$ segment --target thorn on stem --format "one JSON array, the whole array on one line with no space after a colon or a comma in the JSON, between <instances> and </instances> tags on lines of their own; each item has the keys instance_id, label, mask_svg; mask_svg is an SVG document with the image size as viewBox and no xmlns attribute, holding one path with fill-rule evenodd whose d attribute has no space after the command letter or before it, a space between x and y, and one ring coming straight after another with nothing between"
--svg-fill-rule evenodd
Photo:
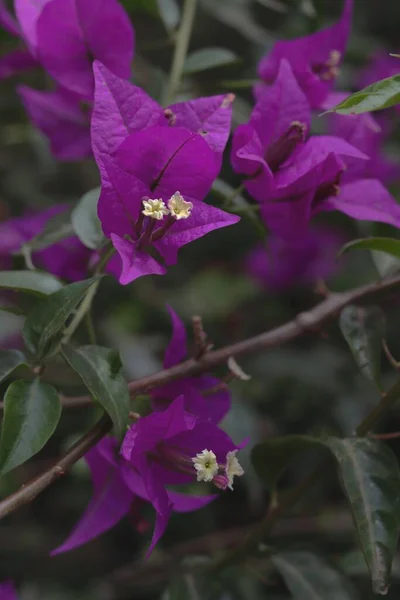
<instances>
[{"instance_id":1,"label":"thorn on stem","mask_svg":"<svg viewBox=\"0 0 400 600\"><path fill-rule=\"evenodd\" d=\"M133 411L130 411L128 415L128 418L133 421L137 421L142 416L138 413Z\"/></svg>"},{"instance_id":2,"label":"thorn on stem","mask_svg":"<svg viewBox=\"0 0 400 600\"><path fill-rule=\"evenodd\" d=\"M243 381L247 381L251 379L251 376L245 373L241 367L239 365L233 356L232 356L228 358L227 364L229 369L231 373L235 378L240 380Z\"/></svg>"},{"instance_id":3,"label":"thorn on stem","mask_svg":"<svg viewBox=\"0 0 400 600\"><path fill-rule=\"evenodd\" d=\"M32 372L33 372L35 376L39 377L43 374L45 367L43 364L39 364L34 366L33 365Z\"/></svg>"},{"instance_id":4,"label":"thorn on stem","mask_svg":"<svg viewBox=\"0 0 400 600\"><path fill-rule=\"evenodd\" d=\"M314 292L319 295L325 298L327 298L331 293L324 280L320 279L316 282L314 289Z\"/></svg>"},{"instance_id":5,"label":"thorn on stem","mask_svg":"<svg viewBox=\"0 0 400 600\"><path fill-rule=\"evenodd\" d=\"M193 332L196 348L195 360L199 360L205 354L213 348L213 344L208 342L207 335L203 327L202 320L200 316L192 316L192 324Z\"/></svg>"},{"instance_id":6,"label":"thorn on stem","mask_svg":"<svg viewBox=\"0 0 400 600\"><path fill-rule=\"evenodd\" d=\"M383 340L382 343L383 349L386 356L388 360L393 367L396 371L400 371L400 362L395 359L390 351L388 346L386 340Z\"/></svg>"}]
</instances>

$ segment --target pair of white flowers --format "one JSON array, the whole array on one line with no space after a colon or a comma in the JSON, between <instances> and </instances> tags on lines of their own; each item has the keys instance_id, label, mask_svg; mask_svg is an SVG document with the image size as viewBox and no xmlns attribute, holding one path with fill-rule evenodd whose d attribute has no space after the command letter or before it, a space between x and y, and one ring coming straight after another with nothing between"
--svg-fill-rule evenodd
<instances>
[{"instance_id":1,"label":"pair of white flowers","mask_svg":"<svg viewBox=\"0 0 400 600\"><path fill-rule=\"evenodd\" d=\"M215 453L205 448L203 451L191 459L197 472L197 481L211 482L217 474L220 468ZM224 469L228 484L229 489L233 490L233 482L235 476L241 476L245 473L236 456L237 450L227 452L226 463Z\"/></svg>"},{"instance_id":2,"label":"pair of white flowers","mask_svg":"<svg viewBox=\"0 0 400 600\"><path fill-rule=\"evenodd\" d=\"M171 197L166 205L162 199L144 199L142 203L144 207L142 211L143 215L158 220L162 220L165 216L170 214L178 220L185 219L190 217L193 206L192 202L185 201L182 195L177 190Z\"/></svg>"}]
</instances>

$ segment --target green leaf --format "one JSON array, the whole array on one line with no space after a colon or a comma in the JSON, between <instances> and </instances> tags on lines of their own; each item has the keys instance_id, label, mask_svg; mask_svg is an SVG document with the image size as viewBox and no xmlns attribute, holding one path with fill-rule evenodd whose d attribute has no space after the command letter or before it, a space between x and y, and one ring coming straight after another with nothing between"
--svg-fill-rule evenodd
<instances>
[{"instance_id":1,"label":"green leaf","mask_svg":"<svg viewBox=\"0 0 400 600\"><path fill-rule=\"evenodd\" d=\"M393 106L400 103L400 74L374 83L348 97L328 112L337 112L338 114L347 115L357 114L379 110ZM400 69L400 60L399 62L399 71Z\"/></svg>"},{"instance_id":2,"label":"green leaf","mask_svg":"<svg viewBox=\"0 0 400 600\"><path fill-rule=\"evenodd\" d=\"M289 436L285 438L279 438L256 445L252 455L254 467L261 478L270 489L274 488L279 477L290 461L300 452L319 444L329 449L336 459L346 495L350 503L365 559L372 576L374 593L383 594L387 591L392 561L397 545L400 528L400 472L396 458L390 449L379 441L368 438L349 438L343 439L331 437L318 439L306 436ZM307 596L297 596L301 599Z\"/></svg>"},{"instance_id":3,"label":"green leaf","mask_svg":"<svg viewBox=\"0 0 400 600\"><path fill-rule=\"evenodd\" d=\"M400 527L400 472L396 457L390 449L381 442L368 438L350 438L346 439L328 438L325 442L337 459L340 473L346 495L349 501L365 558L371 574L374 593L381 594L387 594L392 562L396 550Z\"/></svg>"},{"instance_id":4,"label":"green leaf","mask_svg":"<svg viewBox=\"0 0 400 600\"><path fill-rule=\"evenodd\" d=\"M9 289L22 292L30 293L41 296L51 294L62 288L63 286L62 282L57 278L45 272L37 271L21 270L23 271L0 271L0 289Z\"/></svg>"},{"instance_id":5,"label":"green leaf","mask_svg":"<svg viewBox=\"0 0 400 600\"><path fill-rule=\"evenodd\" d=\"M381 349L385 331L385 320L384 313L376 306L362 307L351 305L343 309L340 315L339 324L342 332L362 373L369 379L375 382L379 389L380 373Z\"/></svg>"},{"instance_id":6,"label":"green leaf","mask_svg":"<svg viewBox=\"0 0 400 600\"><path fill-rule=\"evenodd\" d=\"M121 372L122 366L119 354L115 350L93 345L73 349L67 346L63 346L62 351L65 358L69 365L77 372L95 400L97 400L109 415L114 425L115 432L118 437L122 437L125 432L130 408L130 397L127 384Z\"/></svg>"},{"instance_id":7,"label":"green leaf","mask_svg":"<svg viewBox=\"0 0 400 600\"><path fill-rule=\"evenodd\" d=\"M299 435L288 436L272 438L262 443L255 445L252 451L251 457L253 466L256 472L266 487L271 491L275 490L278 481L292 460L300 453L310 449L321 443L321 441L314 437Z\"/></svg>"},{"instance_id":8,"label":"green leaf","mask_svg":"<svg viewBox=\"0 0 400 600\"><path fill-rule=\"evenodd\" d=\"M295 600L355 600L359 598L358 594L351 583L346 579L344 575L335 569L325 561L311 553L304 551L287 551L272 556L271 558L274 565L281 575Z\"/></svg>"},{"instance_id":9,"label":"green leaf","mask_svg":"<svg viewBox=\"0 0 400 600\"><path fill-rule=\"evenodd\" d=\"M391 238L381 237L376 237L374 238L366 238L353 240L342 247L339 253L339 256L350 250L357 249L364 249L374 251L378 251L386 253L397 258L400 258L400 240Z\"/></svg>"},{"instance_id":10,"label":"green leaf","mask_svg":"<svg viewBox=\"0 0 400 600\"><path fill-rule=\"evenodd\" d=\"M24 315L26 315L28 311L20 307L15 306L11 305L0 305L0 311L19 316Z\"/></svg>"},{"instance_id":11,"label":"green leaf","mask_svg":"<svg viewBox=\"0 0 400 600\"><path fill-rule=\"evenodd\" d=\"M53 433L58 423L61 413L61 403L56 390L50 385L36 380L32 382L18 381L12 383L7 390L4 400L4 414L0 444L0 473L4 474L25 462L42 449Z\"/></svg>"},{"instance_id":12,"label":"green leaf","mask_svg":"<svg viewBox=\"0 0 400 600\"><path fill-rule=\"evenodd\" d=\"M218 67L225 66L240 61L237 55L229 49L216 47L209 47L194 52L188 55L185 61L184 68L184 74L188 75Z\"/></svg>"},{"instance_id":13,"label":"green leaf","mask_svg":"<svg viewBox=\"0 0 400 600\"><path fill-rule=\"evenodd\" d=\"M172 31L176 29L179 24L180 20L180 9L178 4L176 0L157 0L157 5L159 14L165 25L168 31Z\"/></svg>"},{"instance_id":14,"label":"green leaf","mask_svg":"<svg viewBox=\"0 0 400 600\"><path fill-rule=\"evenodd\" d=\"M83 244L90 249L97 249L103 245L105 239L101 228L101 224L97 212L97 208L100 192L100 188L98 187L86 193L80 200L72 212L71 219L73 230Z\"/></svg>"},{"instance_id":15,"label":"green leaf","mask_svg":"<svg viewBox=\"0 0 400 600\"><path fill-rule=\"evenodd\" d=\"M27 365L26 358L23 353L18 350L0 350L0 382L1 382L14 372L17 368L23 365Z\"/></svg>"},{"instance_id":16,"label":"green leaf","mask_svg":"<svg viewBox=\"0 0 400 600\"><path fill-rule=\"evenodd\" d=\"M93 278L68 285L56 292L41 300L28 315L24 324L23 333L24 338L27 348L40 359L51 352L60 340L60 335L68 318L73 312L89 290L98 280L98 278Z\"/></svg>"},{"instance_id":17,"label":"green leaf","mask_svg":"<svg viewBox=\"0 0 400 600\"><path fill-rule=\"evenodd\" d=\"M67 209L61 213L56 215L47 221L42 231L36 236L24 244L23 249L29 253L43 249L53 244L62 240L74 236L74 231L71 222L71 210Z\"/></svg>"}]
</instances>

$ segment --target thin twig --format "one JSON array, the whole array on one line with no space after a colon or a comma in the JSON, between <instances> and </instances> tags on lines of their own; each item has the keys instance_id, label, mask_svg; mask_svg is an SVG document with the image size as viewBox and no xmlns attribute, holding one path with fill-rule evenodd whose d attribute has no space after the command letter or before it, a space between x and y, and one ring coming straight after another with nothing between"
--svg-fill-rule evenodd
<instances>
[{"instance_id":1,"label":"thin twig","mask_svg":"<svg viewBox=\"0 0 400 600\"><path fill-rule=\"evenodd\" d=\"M254 353L292 341L308 332L313 332L335 316L348 304L365 301L400 288L400 275L363 286L347 292L333 293L322 302L309 311L301 314L291 321L272 330L205 354L200 360L190 359L184 362L149 376L128 383L131 396L166 384L174 380L205 373L226 362L230 357ZM103 420L79 441L51 468L7 498L0 502L0 519L7 514L28 503L60 476L103 437L112 428L109 420ZM364 420L357 429L357 435L366 435L386 411L400 396L400 380L388 393L383 396L379 403ZM303 482L271 513L272 524L288 507L292 506L303 493L303 486L309 489L310 485ZM91 403L90 395L67 399L71 406L86 406ZM264 526L268 528L272 525L268 520Z\"/></svg>"},{"instance_id":2,"label":"thin twig","mask_svg":"<svg viewBox=\"0 0 400 600\"><path fill-rule=\"evenodd\" d=\"M400 432L389 432L391 433L374 434L370 434L370 437L374 438L372 439L385 440L390 440L400 438Z\"/></svg>"},{"instance_id":3,"label":"thin twig","mask_svg":"<svg viewBox=\"0 0 400 600\"><path fill-rule=\"evenodd\" d=\"M195 16L197 0L185 0L181 24L176 36L176 43L172 66L165 99L165 104L168 105L172 103L178 90L183 72L186 57Z\"/></svg>"}]
</instances>

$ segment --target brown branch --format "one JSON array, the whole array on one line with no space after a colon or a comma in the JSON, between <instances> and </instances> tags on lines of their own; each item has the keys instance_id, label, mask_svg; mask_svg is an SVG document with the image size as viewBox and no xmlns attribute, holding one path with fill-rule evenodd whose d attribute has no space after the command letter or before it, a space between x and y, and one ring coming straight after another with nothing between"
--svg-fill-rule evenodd
<instances>
[{"instance_id":1,"label":"brown branch","mask_svg":"<svg viewBox=\"0 0 400 600\"><path fill-rule=\"evenodd\" d=\"M92 429L73 445L63 457L41 474L23 486L17 491L0 502L0 519L35 499L38 495L59 478L74 464L92 447L106 435L111 428L111 421L107 416L103 416Z\"/></svg>"},{"instance_id":2,"label":"brown branch","mask_svg":"<svg viewBox=\"0 0 400 600\"><path fill-rule=\"evenodd\" d=\"M184 558L191 555L214 554L231 547L241 541L247 534L249 525L244 525L206 534L196 538L182 542L166 548L164 552L159 558L148 561L137 560L116 570L112 575L112 582L118 586L127 587L131 592L132 588L157 586L170 578L172 573L177 572L181 573L184 568L181 561ZM353 523L351 516L347 511L339 511L333 514L325 514L324 518L308 516L296 516L281 521L277 526L274 532L274 537L310 535L339 536L351 531ZM193 565L189 565L188 569L193 570Z\"/></svg>"},{"instance_id":3,"label":"brown branch","mask_svg":"<svg viewBox=\"0 0 400 600\"><path fill-rule=\"evenodd\" d=\"M198 360L190 359L173 367L128 383L131 396L168 383L174 380L207 372L222 364L226 363L230 357L254 353L291 341L308 332L317 332L324 323L334 317L348 304L366 301L381 295L400 288L400 275L360 287L350 291L341 293L332 293L322 302L309 311L301 313L293 320L272 330L231 345L207 353ZM111 424L108 418L104 418L68 451L50 468L16 492L0 502L0 519L15 510L31 501L76 462L110 430ZM86 406L91 403L90 395L81 397L64 399L70 406Z\"/></svg>"}]
</instances>

